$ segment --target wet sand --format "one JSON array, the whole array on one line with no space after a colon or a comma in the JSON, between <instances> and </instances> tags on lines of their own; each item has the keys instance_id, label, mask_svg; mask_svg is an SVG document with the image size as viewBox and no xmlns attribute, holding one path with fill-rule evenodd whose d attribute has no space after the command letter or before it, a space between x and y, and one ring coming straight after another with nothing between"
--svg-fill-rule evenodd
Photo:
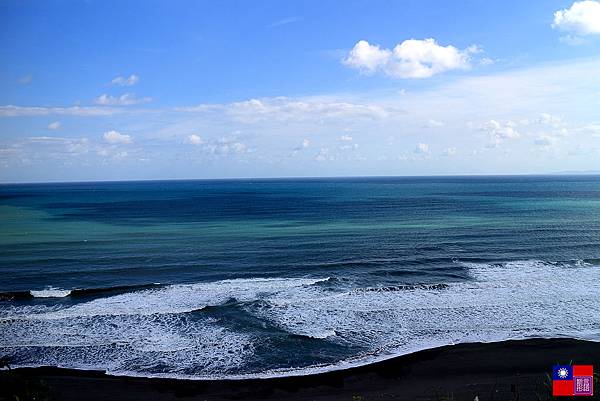
<instances>
[{"instance_id":1,"label":"wet sand","mask_svg":"<svg viewBox=\"0 0 600 401\"><path fill-rule=\"evenodd\" d=\"M596 371L600 370L600 343L568 339L536 339L509 341L485 344L477 343L448 346L423 351L356 368L306 376L267 379L202 381L109 376L99 371L83 371L50 367L13 369L10 373L6 371L0 372L2 383L19 380L30 385L43 383L45 395L54 400L157 400L342 400L355 401L378 400L474 400L477 395L479 400L552 400L549 375L555 363L593 364ZM577 397L581 400L599 399L597 390L594 397ZM0 393L5 394L6 386Z\"/></svg>"}]
</instances>

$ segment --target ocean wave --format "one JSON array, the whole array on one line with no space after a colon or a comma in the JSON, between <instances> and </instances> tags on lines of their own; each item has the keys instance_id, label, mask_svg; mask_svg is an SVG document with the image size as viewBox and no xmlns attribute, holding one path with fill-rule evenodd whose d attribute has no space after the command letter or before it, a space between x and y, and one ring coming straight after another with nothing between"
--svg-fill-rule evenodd
<instances>
[{"instance_id":1,"label":"ocean wave","mask_svg":"<svg viewBox=\"0 0 600 401\"><path fill-rule=\"evenodd\" d=\"M0 292L0 300L8 301L15 300L22 300L34 298L47 298L84 297L118 293L128 292L146 289L160 287L161 283L149 283L151 284L130 285L86 288L64 289L49 286L43 289L39 290L12 291Z\"/></svg>"},{"instance_id":2,"label":"ocean wave","mask_svg":"<svg viewBox=\"0 0 600 401\"><path fill-rule=\"evenodd\" d=\"M25 300L35 298L63 298L71 295L71 290L67 290L53 287L46 287L45 289L37 290L16 291L12 291L0 292L0 301L6 301Z\"/></svg>"},{"instance_id":3,"label":"ocean wave","mask_svg":"<svg viewBox=\"0 0 600 401\"><path fill-rule=\"evenodd\" d=\"M40 290L30 290L32 297L37 298L63 298L68 296L71 294L71 290L67 290L53 287L47 287L46 289Z\"/></svg>"},{"instance_id":4,"label":"ocean wave","mask_svg":"<svg viewBox=\"0 0 600 401\"><path fill-rule=\"evenodd\" d=\"M232 298L242 301L250 301L258 299L260 295L267 295L288 289L312 285L329 280L329 278L253 278L249 279L236 279L194 284L182 284L162 286L158 285L146 285L142 290L140 286L130 287L111 287L130 290L121 294L102 297L78 304L57 309L53 306L49 306L47 313L42 306L29 315L20 314L18 318L35 320L44 319L64 319L82 317L98 316L175 314L190 312L209 306L218 305ZM69 293L79 296L99 293L102 290L88 289L90 290L74 290ZM49 289L47 295L66 296L66 290ZM130 291L134 289L140 291Z\"/></svg>"},{"instance_id":5,"label":"ocean wave","mask_svg":"<svg viewBox=\"0 0 600 401\"><path fill-rule=\"evenodd\" d=\"M163 286L159 283L148 283L150 284L126 285L120 286L98 287L91 288L75 289L71 290L69 295L72 297L82 297L102 295L109 294L130 292L135 291L156 288Z\"/></svg>"},{"instance_id":6,"label":"ocean wave","mask_svg":"<svg viewBox=\"0 0 600 401\"><path fill-rule=\"evenodd\" d=\"M390 292L401 291L424 290L440 290L447 289L450 285L443 283L437 284L425 284L403 285L387 286L371 287L361 288L354 290L361 292Z\"/></svg>"},{"instance_id":7,"label":"ocean wave","mask_svg":"<svg viewBox=\"0 0 600 401\"><path fill-rule=\"evenodd\" d=\"M348 289L345 285L332 290L337 281L324 278L283 278L226 280L206 283L171 285L94 299L70 306L37 306L26 310L18 305L2 310L0 350L12 352L19 365L35 363L84 368L103 368L114 374L191 378L207 378L266 377L313 373L363 364L432 347L467 342L486 342L535 337L569 337L600 341L600 288L594 284L600 280L598 264L533 260L474 262L455 260L456 265L467 270L468 280L435 284L404 286L375 286ZM350 351L348 356L321 363L312 362L308 353L304 365L267 364L257 370L255 360L268 361L260 345L270 339L266 329L254 333L245 326L232 325L227 314L216 308L209 313L192 313L204 307L221 305L225 303L280 331Z\"/></svg>"}]
</instances>

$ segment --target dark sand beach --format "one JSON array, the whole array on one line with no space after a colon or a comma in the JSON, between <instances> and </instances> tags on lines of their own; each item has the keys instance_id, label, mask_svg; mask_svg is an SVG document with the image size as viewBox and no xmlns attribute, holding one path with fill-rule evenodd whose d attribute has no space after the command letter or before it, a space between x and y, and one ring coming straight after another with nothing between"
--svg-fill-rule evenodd
<instances>
[{"instance_id":1,"label":"dark sand beach","mask_svg":"<svg viewBox=\"0 0 600 401\"><path fill-rule=\"evenodd\" d=\"M476 397L480 400L552 400L549 377L552 366L557 363L592 364L600 369L600 343L568 339L534 339L482 344L476 343L441 347L391 359L370 365L344 370L306 376L268 379L201 381L110 376L98 371L83 371L48 367L15 369L11 372L3 371L0 375L4 386L16 377L20 382L43 383L47 399L62 400L293 400L472 400ZM600 399L595 395L590 399Z\"/></svg>"}]
</instances>

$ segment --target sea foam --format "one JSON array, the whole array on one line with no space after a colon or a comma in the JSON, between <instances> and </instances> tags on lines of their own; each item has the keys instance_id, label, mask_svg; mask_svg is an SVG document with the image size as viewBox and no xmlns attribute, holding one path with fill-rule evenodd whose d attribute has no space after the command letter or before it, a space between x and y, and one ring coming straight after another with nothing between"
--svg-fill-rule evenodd
<instances>
[{"instance_id":1,"label":"sea foam","mask_svg":"<svg viewBox=\"0 0 600 401\"><path fill-rule=\"evenodd\" d=\"M61 298L69 296L72 291L63 289L51 287L48 287L42 290L30 290L31 295L36 298Z\"/></svg>"},{"instance_id":2,"label":"sea foam","mask_svg":"<svg viewBox=\"0 0 600 401\"><path fill-rule=\"evenodd\" d=\"M312 373L362 364L441 345L480 341L485 342L534 337L570 337L600 341L600 288L594 284L600 281L600 266L587 263L554 263L534 260L491 263L454 262L469 271L470 280L427 285L387 287L331 288L336 281L325 278L283 278L226 280L207 283L172 285L95 299L70 306L14 306L3 309L0 315L0 350L12 353L20 365L47 364L80 368L103 368L114 374L199 378L229 377L261 377ZM236 308L283 332L354 350L347 358L326 363L310 363L310 355L303 366L272 365L257 372L252 361L266 356L257 354L263 336L228 325L226 315L196 313L208 306L224 305L233 301Z\"/></svg>"}]
</instances>

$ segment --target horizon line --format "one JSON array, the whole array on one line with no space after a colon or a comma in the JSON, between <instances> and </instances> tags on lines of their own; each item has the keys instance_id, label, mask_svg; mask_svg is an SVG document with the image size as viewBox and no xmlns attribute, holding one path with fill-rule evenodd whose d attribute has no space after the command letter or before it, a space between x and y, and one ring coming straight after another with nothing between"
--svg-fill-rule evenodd
<instances>
[{"instance_id":1,"label":"horizon line","mask_svg":"<svg viewBox=\"0 0 600 401\"><path fill-rule=\"evenodd\" d=\"M347 179L390 178L441 178L464 177L537 177L560 176L570 176L575 177L582 176L600 176L600 171L596 170L591 170L587 171L572 171L544 173L522 173L500 174L455 174L407 175L358 175L336 176L275 176L253 177L191 178L169 178L127 179L109 179L87 180L43 181L0 181L0 185L52 184L116 183L138 182L199 181L238 181L261 180L267 181L284 180L306 180Z\"/></svg>"}]
</instances>

